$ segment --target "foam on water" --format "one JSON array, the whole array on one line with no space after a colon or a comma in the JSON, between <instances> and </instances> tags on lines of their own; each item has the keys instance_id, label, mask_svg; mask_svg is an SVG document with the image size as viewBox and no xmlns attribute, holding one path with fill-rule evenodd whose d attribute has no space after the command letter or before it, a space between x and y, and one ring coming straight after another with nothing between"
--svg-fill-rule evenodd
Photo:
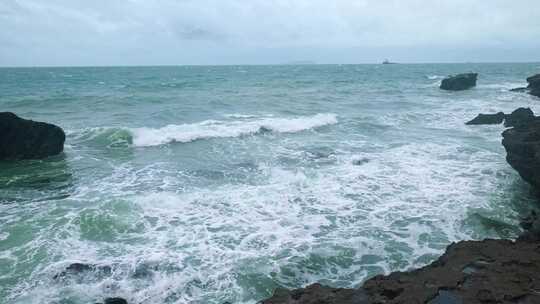
<instances>
[{"instance_id":1,"label":"foam on water","mask_svg":"<svg viewBox=\"0 0 540 304\"><path fill-rule=\"evenodd\" d=\"M318 115L293 118L269 118L233 121L223 121L209 120L198 123L177 125L169 125L165 127L156 129L150 128L137 128L131 129L133 136L133 144L140 147L161 145L173 142L185 143L201 139L235 137L244 136L266 131L270 131L282 133L293 133L337 123L337 116L334 114L316 114Z\"/></svg>"},{"instance_id":2,"label":"foam on water","mask_svg":"<svg viewBox=\"0 0 540 304\"><path fill-rule=\"evenodd\" d=\"M505 162L499 135L504 126L468 126L463 123L480 113L509 112L524 105L539 113L537 98L501 90L523 80L521 75L531 74L527 65L478 65L482 81L476 89L459 92L445 92L429 84L464 68L460 65L433 65L359 66L245 67L249 76L228 67L197 67L72 69L65 71L77 76L50 83L48 72L40 82L28 81L28 69L22 69L19 77L6 77L0 72L1 84L10 83L10 93L0 96L0 104L29 118L57 123L68 131L65 152L56 159L0 165L0 304L98 303L111 296L125 297L131 303L199 304L252 303L269 296L276 287L296 288L314 282L340 287L355 287L373 275L425 265L435 259L450 242L463 239L514 237L519 231L499 227L518 227L519 204L528 205L529 188ZM78 262L97 265L97 270L79 274L60 275L69 264ZM172 80L194 85L161 87ZM69 96L56 102L58 91L66 91ZM196 143L172 146L169 142ZM98 270L110 266L110 272Z\"/></svg>"}]
</instances>

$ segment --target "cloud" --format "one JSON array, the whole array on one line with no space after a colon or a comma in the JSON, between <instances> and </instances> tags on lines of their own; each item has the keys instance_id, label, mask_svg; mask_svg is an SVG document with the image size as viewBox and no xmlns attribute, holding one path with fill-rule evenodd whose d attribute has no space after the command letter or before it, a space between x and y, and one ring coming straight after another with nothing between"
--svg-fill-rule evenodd
<instances>
[{"instance_id":1,"label":"cloud","mask_svg":"<svg viewBox=\"0 0 540 304\"><path fill-rule=\"evenodd\" d=\"M270 0L95 0L3 0L0 4L0 65L71 64L138 64L215 63L216 58L230 64L241 53L247 59L256 62L272 62L285 59L287 51L295 56L315 54L322 58L327 54L338 54L334 61L340 61L339 50L357 53L359 60L366 60L371 52L382 49L409 50L429 48L435 53L444 50L482 49L489 58L489 48L506 48L510 45L521 53L539 47L540 25L540 6L536 0L492 0L488 1L452 0L429 1L419 0L390 0L386 1L364 0Z\"/></svg>"}]
</instances>

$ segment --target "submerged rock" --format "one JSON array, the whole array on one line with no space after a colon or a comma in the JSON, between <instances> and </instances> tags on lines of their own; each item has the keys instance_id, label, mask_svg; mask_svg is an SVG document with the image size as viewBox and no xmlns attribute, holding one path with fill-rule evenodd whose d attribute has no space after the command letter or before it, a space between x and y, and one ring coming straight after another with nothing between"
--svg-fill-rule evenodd
<instances>
[{"instance_id":1,"label":"submerged rock","mask_svg":"<svg viewBox=\"0 0 540 304\"><path fill-rule=\"evenodd\" d=\"M470 121L465 124L467 125L474 125L495 124L500 124L504 121L505 117L505 115L503 112L499 112L495 114L480 114L476 117Z\"/></svg>"},{"instance_id":2,"label":"submerged rock","mask_svg":"<svg viewBox=\"0 0 540 304\"><path fill-rule=\"evenodd\" d=\"M454 91L465 90L476 86L477 79L478 73L465 73L463 74L459 74L454 76L450 76L442 80L440 87L440 89Z\"/></svg>"},{"instance_id":3,"label":"submerged rock","mask_svg":"<svg viewBox=\"0 0 540 304\"><path fill-rule=\"evenodd\" d=\"M91 264L77 263L72 263L63 271L55 275L52 279L58 279L63 278L74 275L81 275L90 272L95 272L99 276L106 276L112 274L112 268L109 266L100 266Z\"/></svg>"},{"instance_id":4,"label":"submerged rock","mask_svg":"<svg viewBox=\"0 0 540 304\"><path fill-rule=\"evenodd\" d=\"M0 112L0 160L35 159L39 159L58 154L62 152L65 140L65 133L60 127L46 123L23 119L10 112Z\"/></svg>"},{"instance_id":5,"label":"submerged rock","mask_svg":"<svg viewBox=\"0 0 540 304\"><path fill-rule=\"evenodd\" d=\"M98 304L128 304L127 300L126 300L122 298L116 297L114 298L106 298L103 303L95 303Z\"/></svg>"}]
</instances>

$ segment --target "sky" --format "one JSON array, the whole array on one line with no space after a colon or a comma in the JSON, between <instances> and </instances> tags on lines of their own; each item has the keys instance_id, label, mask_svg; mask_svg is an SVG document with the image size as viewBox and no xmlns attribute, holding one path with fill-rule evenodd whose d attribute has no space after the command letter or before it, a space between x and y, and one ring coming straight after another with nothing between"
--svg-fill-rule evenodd
<instances>
[{"instance_id":1,"label":"sky","mask_svg":"<svg viewBox=\"0 0 540 304\"><path fill-rule=\"evenodd\" d=\"M399 62L487 62L540 61L540 0L205 0L0 0L0 66L49 66L235 64L279 64L303 61L322 63L377 63L386 58Z\"/></svg>"}]
</instances>

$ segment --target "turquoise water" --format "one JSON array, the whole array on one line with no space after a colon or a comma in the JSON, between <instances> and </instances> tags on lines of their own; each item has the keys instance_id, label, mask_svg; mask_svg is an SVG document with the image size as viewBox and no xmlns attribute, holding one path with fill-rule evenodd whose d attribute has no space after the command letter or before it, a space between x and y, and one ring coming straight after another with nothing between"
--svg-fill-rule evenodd
<instances>
[{"instance_id":1,"label":"turquoise water","mask_svg":"<svg viewBox=\"0 0 540 304\"><path fill-rule=\"evenodd\" d=\"M528 187L504 161L505 153L500 143L502 126L467 126L463 124L480 112L510 111L524 105L540 113L540 99L507 91L526 84L524 79L540 70L540 64L428 64L424 65L349 65L87 68L42 68L0 69L0 111L12 111L25 118L50 122L61 126L67 133L65 153L44 161L0 162L0 303L93 303L107 296L121 296L134 303L253 303L270 295L275 287L298 287L317 281L334 286L354 287L376 274L422 266L435 259L453 240L510 237L520 233L516 225L531 199ZM437 88L443 75L469 71L480 72L478 87L465 92L444 92ZM111 272L96 271L54 278L75 261L111 267Z\"/></svg>"}]
</instances>

